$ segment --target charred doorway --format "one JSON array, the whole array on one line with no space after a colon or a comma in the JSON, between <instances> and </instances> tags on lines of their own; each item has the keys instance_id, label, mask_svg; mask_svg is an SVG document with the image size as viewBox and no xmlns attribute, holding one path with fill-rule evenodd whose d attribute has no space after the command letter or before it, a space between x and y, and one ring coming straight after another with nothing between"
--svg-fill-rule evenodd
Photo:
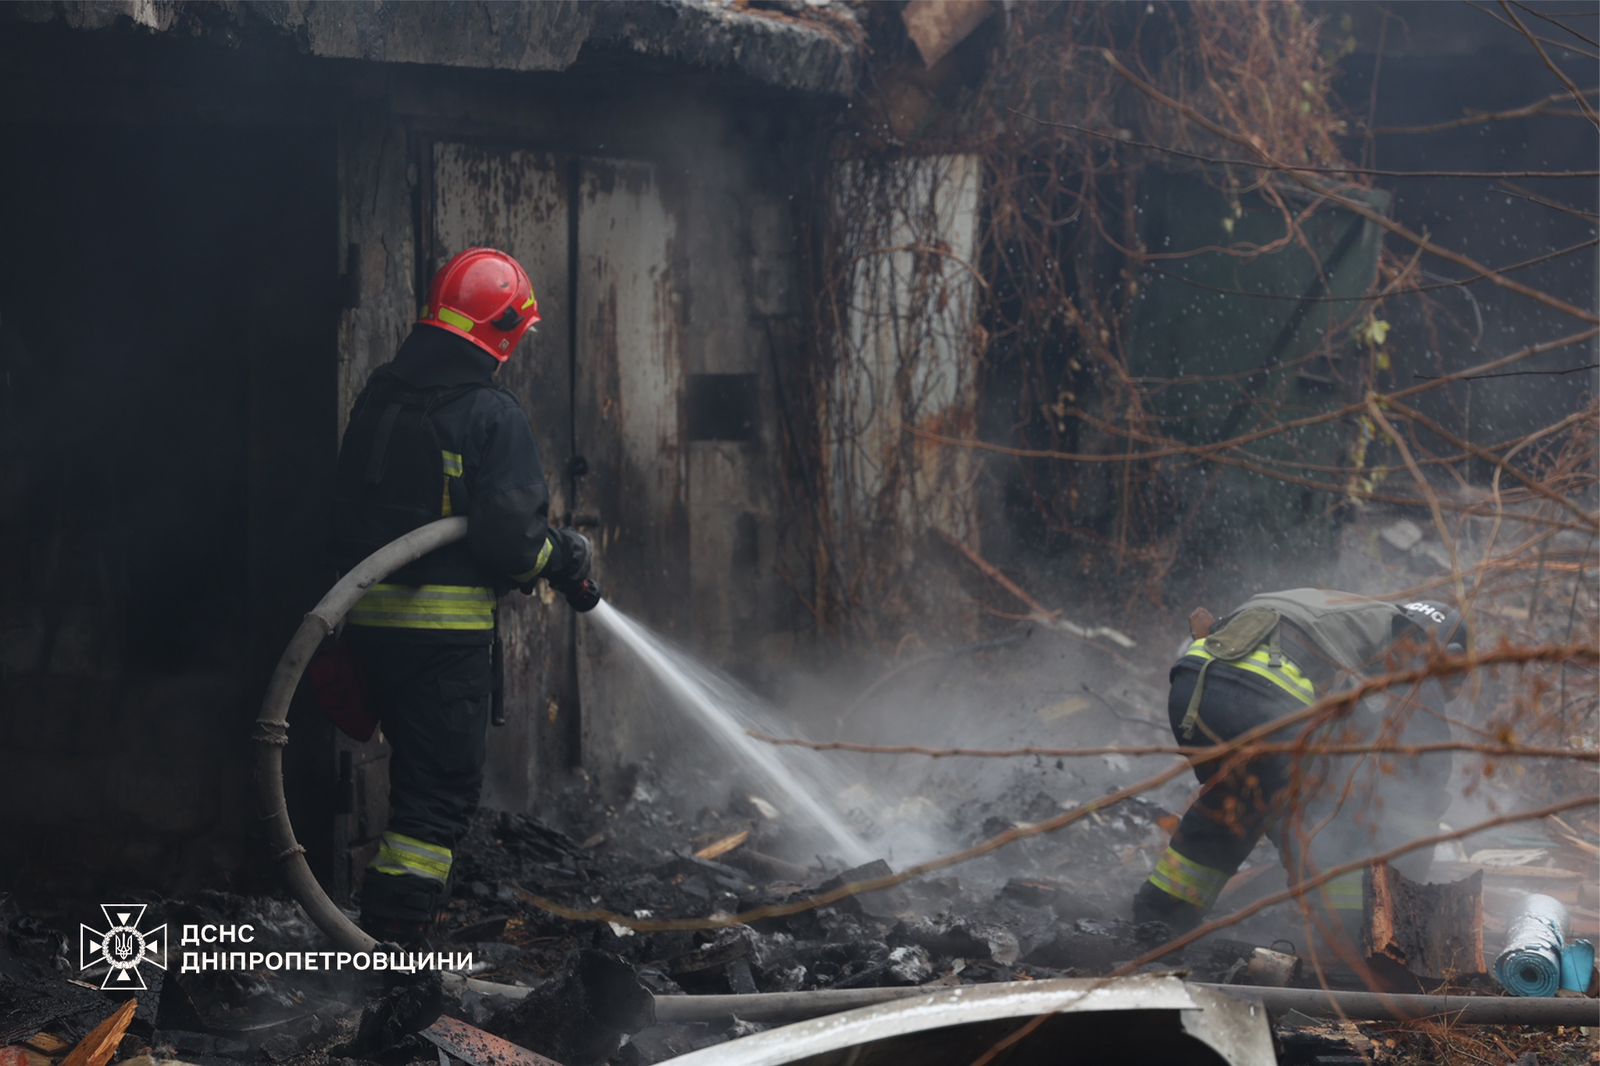
<instances>
[{"instance_id":1,"label":"charred doorway","mask_svg":"<svg viewBox=\"0 0 1600 1066\"><path fill-rule=\"evenodd\" d=\"M678 256L676 235L685 211L681 191L664 182L657 166L641 161L585 158L532 148L419 137L415 156L421 181L417 291L449 256L477 244L505 248L531 275L544 320L500 372L499 381L517 395L532 424L551 492L551 521L579 527L596 544L598 575L612 602L664 630L681 629L688 612L688 455L680 397L685 387L681 306L689 272ZM640 676L542 584L535 596L507 595L497 608L504 651L504 724L491 729L482 803L500 810L537 811L557 794L574 768L603 773L614 769L620 752L645 752L667 726L641 714ZM378 738L360 745L340 736L335 748L353 800L348 816L337 820L333 888L342 895L357 887L387 817L387 750Z\"/></svg>"},{"instance_id":2,"label":"charred doorway","mask_svg":"<svg viewBox=\"0 0 1600 1066\"><path fill-rule=\"evenodd\" d=\"M9 160L0 177L0 436L0 744L19 803L8 804L6 888L73 867L157 887L216 882L246 865L250 824L244 738L266 672L299 615L328 582L324 543L329 474L336 447L336 179L332 133L248 125L121 125L8 125Z\"/></svg>"}]
</instances>

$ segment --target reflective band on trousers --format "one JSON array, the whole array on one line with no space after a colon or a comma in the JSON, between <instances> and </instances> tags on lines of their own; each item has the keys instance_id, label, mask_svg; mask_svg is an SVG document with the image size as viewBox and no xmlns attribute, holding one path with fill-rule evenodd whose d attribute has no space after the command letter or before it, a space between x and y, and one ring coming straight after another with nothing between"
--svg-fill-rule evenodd
<instances>
[{"instance_id":1,"label":"reflective band on trousers","mask_svg":"<svg viewBox=\"0 0 1600 1066\"><path fill-rule=\"evenodd\" d=\"M382 836L379 851L369 865L369 870L386 874L415 876L442 883L447 882L453 859L452 851L448 848L395 832L385 832Z\"/></svg>"},{"instance_id":2,"label":"reflective band on trousers","mask_svg":"<svg viewBox=\"0 0 1600 1066\"><path fill-rule=\"evenodd\" d=\"M1361 911L1364 906L1364 894L1363 877L1361 871L1353 871L1334 878L1320 887L1321 897L1326 907L1331 910L1346 911Z\"/></svg>"},{"instance_id":3,"label":"reflective band on trousers","mask_svg":"<svg viewBox=\"0 0 1600 1066\"><path fill-rule=\"evenodd\" d=\"M348 618L350 624L364 627L441 630L493 630L495 623L494 615L495 599L493 590L485 587L442 585L411 586L380 583L373 585L350 612Z\"/></svg>"},{"instance_id":4,"label":"reflective band on trousers","mask_svg":"<svg viewBox=\"0 0 1600 1066\"><path fill-rule=\"evenodd\" d=\"M1229 879L1231 874L1195 863L1169 846L1148 880L1159 889L1202 910L1209 910Z\"/></svg>"},{"instance_id":5,"label":"reflective band on trousers","mask_svg":"<svg viewBox=\"0 0 1600 1066\"><path fill-rule=\"evenodd\" d=\"M1315 689L1312 683L1291 660L1277 654L1275 664L1273 653L1265 648L1260 648L1239 660L1217 660L1220 665L1246 671L1266 679L1295 698L1308 705L1315 703ZM1206 650L1203 639L1194 641L1185 653L1185 657L1208 661L1216 660L1216 656Z\"/></svg>"}]
</instances>

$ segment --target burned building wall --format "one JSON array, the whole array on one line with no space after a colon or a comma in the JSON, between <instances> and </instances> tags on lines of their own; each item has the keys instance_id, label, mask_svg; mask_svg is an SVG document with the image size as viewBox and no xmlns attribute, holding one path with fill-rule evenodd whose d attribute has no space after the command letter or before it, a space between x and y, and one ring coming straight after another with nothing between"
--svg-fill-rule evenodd
<instances>
[{"instance_id":1,"label":"burned building wall","mask_svg":"<svg viewBox=\"0 0 1600 1066\"><path fill-rule=\"evenodd\" d=\"M39 217L10 231L16 273L54 238L53 269L83 282L40 301L28 287L9 287L0 315L9 410L5 513L16 572L5 593L4 751L26 761L30 808L8 811L19 879L54 863L61 838L72 834L83 867L162 887L270 874L254 855L244 744L265 674L299 617L335 576L325 553L328 483L340 430L356 391L411 327L422 286L439 262L466 244L504 244L530 264L545 320L505 377L532 415L559 517L593 537L608 594L647 623L758 676L768 653L793 643L792 601L771 577L781 507L776 495L773 370L799 355L797 246L808 144L828 97L805 96L849 69L836 42L782 22L728 30L758 43L720 73L674 69L723 61L693 52L716 34L634 40L614 23L551 61L466 70L454 55L388 50L405 64L370 62L371 32L330 36L330 10L287 33L270 12L162 7L153 25L113 4L106 18L63 4L13 24L7 125L44 149L8 173L16 212ZM506 604L509 724L492 735L487 803L532 810L578 765L621 787L623 767L675 737L661 706L560 602L544 596ZM351 888L382 825L387 787L383 746L337 739L311 706L296 706L289 755L291 812L321 874L337 888ZM123 522L125 499L162 518L148 529ZM114 142L141 148L104 164ZM92 308L68 293L110 293ZM103 130L80 125L97 108ZM358 23L378 7L349 7Z\"/></svg>"}]
</instances>

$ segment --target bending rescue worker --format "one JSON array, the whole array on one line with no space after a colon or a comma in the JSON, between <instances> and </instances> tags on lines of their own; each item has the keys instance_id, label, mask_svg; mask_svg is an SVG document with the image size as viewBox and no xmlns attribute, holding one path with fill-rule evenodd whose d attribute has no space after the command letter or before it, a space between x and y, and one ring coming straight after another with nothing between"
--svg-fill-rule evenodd
<instances>
[{"instance_id":1,"label":"bending rescue worker","mask_svg":"<svg viewBox=\"0 0 1600 1066\"><path fill-rule=\"evenodd\" d=\"M352 647L371 706L391 747L389 821L360 893L362 926L375 937L407 945L422 943L446 897L456 847L479 801L492 703L498 692L495 601L514 586L527 594L542 577L578 611L593 609L600 596L590 576L590 545L576 531L548 527L549 495L532 430L514 395L495 384L496 374L540 316L529 276L511 255L480 247L456 255L434 278L423 314L391 362L373 372L354 406L338 457L335 544L345 568L418 526L451 514L468 516L468 536L397 571L368 592L348 616L344 637Z\"/></svg>"},{"instance_id":2,"label":"bending rescue worker","mask_svg":"<svg viewBox=\"0 0 1600 1066\"><path fill-rule=\"evenodd\" d=\"M1275 845L1292 884L1330 868L1435 832L1448 801L1449 753L1422 755L1410 773L1383 775L1369 758L1276 754L1200 763L1194 768L1203 790L1186 811L1153 873L1134 894L1134 920L1162 922L1176 935L1197 927L1264 833ZM1170 672L1169 719L1178 744L1191 747L1220 745L1370 677L1416 666L1441 650L1459 656L1468 646L1468 630L1459 611L1424 600L1399 605L1350 593L1304 588L1256 595L1220 621L1212 633L1198 632ZM1450 739L1442 707L1460 691L1459 674L1448 680L1374 695L1328 721L1290 726L1262 738L1264 743L1424 743ZM1335 935L1359 919L1363 903L1360 872L1328 881L1311 899Z\"/></svg>"}]
</instances>

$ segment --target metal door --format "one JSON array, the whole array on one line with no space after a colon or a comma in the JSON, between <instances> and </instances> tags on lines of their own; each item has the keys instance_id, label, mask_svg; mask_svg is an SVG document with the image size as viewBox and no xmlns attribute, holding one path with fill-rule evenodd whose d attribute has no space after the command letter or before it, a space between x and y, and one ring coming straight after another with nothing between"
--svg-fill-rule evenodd
<instances>
[{"instance_id":1,"label":"metal door","mask_svg":"<svg viewBox=\"0 0 1600 1066\"><path fill-rule=\"evenodd\" d=\"M572 521L591 537L607 598L655 628L678 631L687 615L688 543L686 452L682 444L681 265L673 263L676 223L653 167L637 162L562 159L533 151L443 142L433 145L425 275L458 250L480 243L503 248L523 262L534 282L544 320L538 335L504 366L499 379L518 396L530 416L552 491L552 522ZM538 597L503 599L500 626L505 647L507 723L492 732L483 803L505 809L530 811L564 771L580 763L599 774L650 749L651 693L622 654L541 585Z\"/></svg>"},{"instance_id":2,"label":"metal door","mask_svg":"<svg viewBox=\"0 0 1600 1066\"><path fill-rule=\"evenodd\" d=\"M577 511L595 522L586 532L595 540L602 584L610 602L655 629L681 635L690 616L687 451L684 445L682 401L684 382L682 291L691 265L676 261L677 220L655 169L644 163L584 159L579 166L575 260L576 336L574 373L578 448L588 472L576 481ZM667 734L661 717L651 711L660 698L619 648L585 620L577 628L579 688L582 695L582 762L605 783L612 783L611 769L649 753Z\"/></svg>"},{"instance_id":3,"label":"metal door","mask_svg":"<svg viewBox=\"0 0 1600 1066\"><path fill-rule=\"evenodd\" d=\"M440 141L432 146L432 179L423 203L428 209L425 272L428 276L451 255L471 246L498 247L517 257L531 276L543 321L499 372L498 381L518 397L532 424L551 492L551 516L569 512L566 471L572 452L572 290L570 274L570 163L547 153ZM572 613L541 583L535 596L509 595L500 602L499 628L504 646L505 724L491 729L483 802L487 806L513 810L534 810L539 791L576 759L577 693L573 676Z\"/></svg>"}]
</instances>

